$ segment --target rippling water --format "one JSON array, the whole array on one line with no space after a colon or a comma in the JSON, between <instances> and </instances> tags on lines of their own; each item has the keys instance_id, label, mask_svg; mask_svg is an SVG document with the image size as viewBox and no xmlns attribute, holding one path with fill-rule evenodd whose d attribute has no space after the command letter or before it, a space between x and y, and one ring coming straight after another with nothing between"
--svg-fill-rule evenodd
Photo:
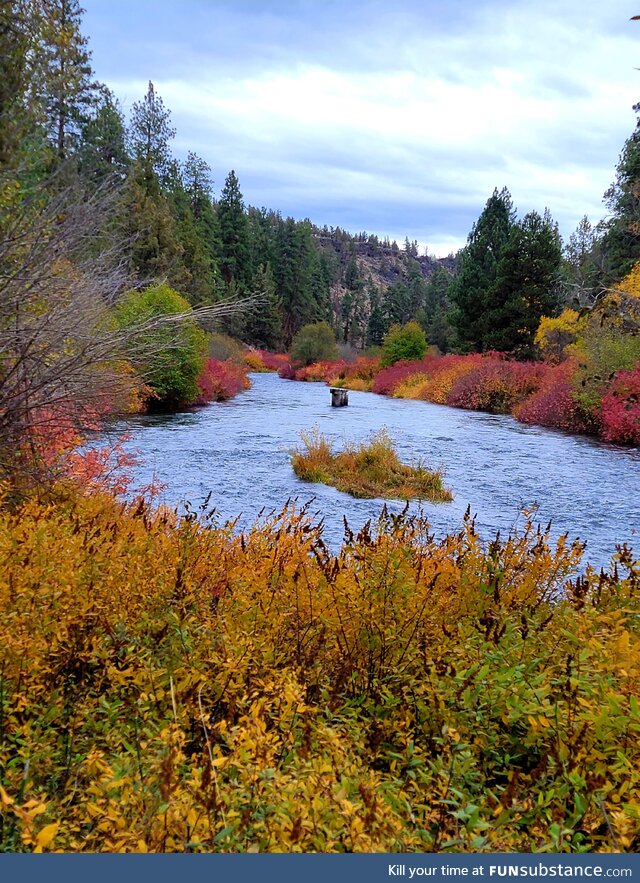
<instances>
[{"instance_id":1,"label":"rippling water","mask_svg":"<svg viewBox=\"0 0 640 883\"><path fill-rule=\"evenodd\" d=\"M517 524L521 508L537 505L540 523L552 522L555 535L566 532L572 537L588 538L587 559L595 565L606 564L617 543L628 542L640 552L640 449L627 449L516 422L511 418L350 391L348 408L330 408L330 392L324 384L283 381L272 374L253 374L253 388L230 401L180 415L139 417L126 424L133 433L132 445L142 455L135 479L142 485L155 476L166 486L161 499L172 506L187 500L197 508L209 494L222 520L239 516L239 526L248 527L262 510L280 509L287 499L296 497L300 505L313 499L312 510L325 520L325 538L335 549L343 538L343 515L354 530L381 512L382 500L356 500L327 486L304 483L293 474L288 453L300 443L300 432L316 425L339 446L345 440L360 441L385 426L396 443L402 460L445 469L445 481L454 493L454 503L420 505L437 535L458 529L468 504L477 516L477 524L484 538ZM394 512L403 509L401 502L388 505Z\"/></svg>"}]
</instances>

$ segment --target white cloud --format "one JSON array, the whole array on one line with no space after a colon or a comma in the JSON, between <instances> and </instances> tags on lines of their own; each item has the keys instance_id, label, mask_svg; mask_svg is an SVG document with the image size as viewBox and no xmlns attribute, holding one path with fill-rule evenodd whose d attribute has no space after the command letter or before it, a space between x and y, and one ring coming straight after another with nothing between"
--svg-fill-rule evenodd
<instances>
[{"instance_id":1,"label":"white cloud","mask_svg":"<svg viewBox=\"0 0 640 883\"><path fill-rule=\"evenodd\" d=\"M303 31L302 19L290 21L275 8L266 19L241 7L230 14L224 3L215 3L224 34L244 23L246 38L234 53L226 46L223 61L198 43L196 68L184 63L168 64L154 80L180 132L179 149L195 149L209 161L219 182L232 166L238 173L247 201L316 221L348 226L341 216L359 229L429 242L430 250L459 246L494 187L508 185L521 212L548 206L567 236L583 214L602 216L602 194L613 178L616 158L634 123L631 107L637 96L637 33L623 2L584 12L576 2L475 5L467 20L448 20L440 5L430 6L431 17L417 4L400 2L395 13L362 16L361 28L355 29L352 18L333 23L327 17ZM108 80L117 93L131 99L143 95L148 77L126 71ZM266 41L257 60L249 56L247 47L259 45L255 28L262 21ZM164 50L171 35L162 31ZM289 38L279 43L278 28ZM354 4L371 11L371 3Z\"/></svg>"}]
</instances>

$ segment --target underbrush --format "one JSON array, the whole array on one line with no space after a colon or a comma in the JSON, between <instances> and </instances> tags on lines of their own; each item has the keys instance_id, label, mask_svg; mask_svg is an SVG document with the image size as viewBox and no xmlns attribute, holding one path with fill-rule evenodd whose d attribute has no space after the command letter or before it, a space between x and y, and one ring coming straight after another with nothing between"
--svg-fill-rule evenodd
<instances>
[{"instance_id":1,"label":"underbrush","mask_svg":"<svg viewBox=\"0 0 640 883\"><path fill-rule=\"evenodd\" d=\"M349 445L343 452L333 453L329 441L317 431L302 434L304 449L294 451L291 458L294 471L303 480L327 484L358 498L384 498L410 500L416 499L443 502L452 500L451 492L443 486L442 472L428 470L423 465L411 466L401 463L394 445L387 432L383 430L359 446Z\"/></svg>"},{"instance_id":2,"label":"underbrush","mask_svg":"<svg viewBox=\"0 0 640 883\"><path fill-rule=\"evenodd\" d=\"M247 375L248 367L244 364L239 364L231 360L219 361L208 357L198 378L198 387L199 393L194 404L201 405L216 401L225 401L235 397L238 393L251 387L250 381Z\"/></svg>"},{"instance_id":3,"label":"underbrush","mask_svg":"<svg viewBox=\"0 0 640 883\"><path fill-rule=\"evenodd\" d=\"M640 690L637 677L640 570L623 547L611 572L572 578L583 552L579 543L551 543L548 534L526 523L518 534L483 544L468 517L458 534L436 541L423 521L382 514L376 529L367 526L332 556L305 514L288 509L242 535L193 515L178 522L172 513L119 503L107 495L78 497L61 493L54 499L27 502L17 511L0 510L0 849L12 851L532 851L637 851L640 845Z\"/></svg>"}]
</instances>

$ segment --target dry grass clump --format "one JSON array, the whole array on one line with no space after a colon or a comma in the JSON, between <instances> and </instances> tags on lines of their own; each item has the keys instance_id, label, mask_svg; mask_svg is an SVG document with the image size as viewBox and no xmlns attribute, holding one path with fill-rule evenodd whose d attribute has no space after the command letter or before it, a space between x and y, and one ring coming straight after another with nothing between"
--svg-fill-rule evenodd
<instances>
[{"instance_id":1,"label":"dry grass clump","mask_svg":"<svg viewBox=\"0 0 640 883\"><path fill-rule=\"evenodd\" d=\"M451 491L443 485L443 472L429 470L422 465L410 466L401 462L391 438L385 429L373 435L370 440L357 446L349 445L342 452L334 453L329 441L315 428L312 432L302 434L304 449L294 451L291 458L294 471L303 480L330 485L357 498L382 498L412 500L428 500L434 502L447 502L453 499Z\"/></svg>"}]
</instances>

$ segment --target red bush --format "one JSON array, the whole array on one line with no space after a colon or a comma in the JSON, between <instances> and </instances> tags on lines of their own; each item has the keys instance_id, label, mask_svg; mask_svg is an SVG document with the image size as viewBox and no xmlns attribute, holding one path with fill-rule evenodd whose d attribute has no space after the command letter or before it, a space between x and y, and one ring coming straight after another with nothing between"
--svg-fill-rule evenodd
<instances>
[{"instance_id":1,"label":"red bush","mask_svg":"<svg viewBox=\"0 0 640 883\"><path fill-rule=\"evenodd\" d=\"M637 363L631 371L621 371L616 374L611 385L602 400L602 437L608 441L622 443L640 444L640 363Z\"/></svg>"},{"instance_id":2,"label":"red bush","mask_svg":"<svg viewBox=\"0 0 640 883\"><path fill-rule=\"evenodd\" d=\"M296 380L296 373L298 369L290 362L285 362L278 370L278 376L283 379L292 380Z\"/></svg>"},{"instance_id":3,"label":"red bush","mask_svg":"<svg viewBox=\"0 0 640 883\"><path fill-rule=\"evenodd\" d=\"M428 355L417 361L400 361L380 371L373 382L372 391L379 394L388 395L392 394L397 386L411 376L417 374L430 374L440 360L439 356Z\"/></svg>"},{"instance_id":4,"label":"red bush","mask_svg":"<svg viewBox=\"0 0 640 883\"><path fill-rule=\"evenodd\" d=\"M200 394L193 404L202 405L214 401L223 401L232 398L241 391L250 387L246 368L230 361L219 361L209 358L206 362L197 381Z\"/></svg>"},{"instance_id":5,"label":"red bush","mask_svg":"<svg viewBox=\"0 0 640 883\"><path fill-rule=\"evenodd\" d=\"M359 379L367 381L371 381L376 375L380 368L380 357L371 357L359 356L354 362L338 362L334 363L334 370L330 375L329 380L335 379L348 380Z\"/></svg>"},{"instance_id":6,"label":"red bush","mask_svg":"<svg viewBox=\"0 0 640 883\"><path fill-rule=\"evenodd\" d=\"M538 389L543 379L546 369L540 363L509 361L493 356L483 358L479 365L459 379L455 384L447 397L447 404L452 406L495 413L510 413L515 406Z\"/></svg>"},{"instance_id":7,"label":"red bush","mask_svg":"<svg viewBox=\"0 0 640 883\"><path fill-rule=\"evenodd\" d=\"M520 422L577 432L587 431L587 422L581 409L572 396L572 377L576 369L576 364L572 361L566 361L556 366L547 368L546 373L538 390L514 409L514 415Z\"/></svg>"},{"instance_id":8,"label":"red bush","mask_svg":"<svg viewBox=\"0 0 640 883\"><path fill-rule=\"evenodd\" d=\"M266 350L256 350L257 355L260 357L262 364L267 371L279 372L283 368L289 364L290 360L288 355L280 353L272 353Z\"/></svg>"}]
</instances>

